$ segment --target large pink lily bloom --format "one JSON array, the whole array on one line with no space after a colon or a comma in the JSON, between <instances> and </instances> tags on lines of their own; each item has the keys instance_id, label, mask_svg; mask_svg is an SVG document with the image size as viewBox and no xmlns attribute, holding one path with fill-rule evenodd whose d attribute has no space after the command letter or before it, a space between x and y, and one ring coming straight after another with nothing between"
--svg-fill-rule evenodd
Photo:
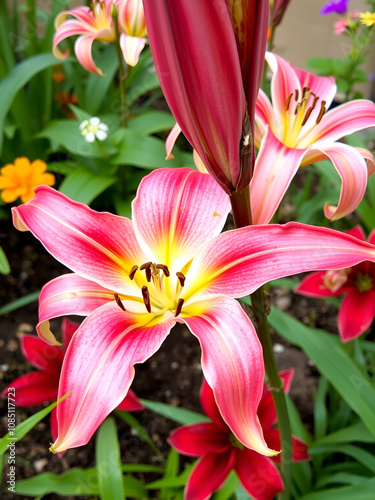
<instances>
[{"instance_id":1,"label":"large pink lily bloom","mask_svg":"<svg viewBox=\"0 0 375 500\"><path fill-rule=\"evenodd\" d=\"M112 8L117 7L118 26L120 34L120 44L125 62L131 66L136 66L139 56L146 42L146 29L143 11L142 0L92 0L90 7L84 6L61 12L55 19L55 27L56 31L53 40L53 54L60 59L65 59L70 51L62 52L58 46L62 41L71 36L80 35L75 42L74 51L79 62L87 71L103 75L101 69L96 66L92 57L92 45L95 40L99 40L110 43L114 43L116 39L116 31L115 22L112 16ZM72 17L67 19L68 15Z\"/></svg>"},{"instance_id":2,"label":"large pink lily bloom","mask_svg":"<svg viewBox=\"0 0 375 500\"><path fill-rule=\"evenodd\" d=\"M334 271L324 271L312 273L303 279L295 291L300 294L312 297L335 297L343 294L345 295L338 313L338 329L340 337L343 342L347 342L356 338L365 332L371 325L375 318L375 266L373 262L366 261L352 267ZM359 226L357 226L347 233L365 242L366 238L363 229ZM368 239L368 243L375 244L375 230L373 230Z\"/></svg>"},{"instance_id":3,"label":"large pink lily bloom","mask_svg":"<svg viewBox=\"0 0 375 500\"><path fill-rule=\"evenodd\" d=\"M45 402L57 400L59 379L65 353L73 335L80 325L65 318L62 320L62 347L54 345L49 345L41 339L33 335L24 334L20 338L20 343L22 352L26 360L34 366L37 370L21 376L16 379L6 388L2 391L1 395L6 397L9 387L15 388L15 404L25 407L39 405ZM117 408L124 411L141 411L144 407L133 391L129 390L126 396ZM56 406L51 413L51 434L54 441L58 436L57 425Z\"/></svg>"},{"instance_id":4,"label":"large pink lily bloom","mask_svg":"<svg viewBox=\"0 0 375 500\"><path fill-rule=\"evenodd\" d=\"M279 472L274 462L279 462L279 455L271 458L265 457L252 450L246 448L238 441L222 418L218 408L211 388L204 379L201 389L200 396L202 408L211 421L183 426L174 430L168 440L169 444L181 454L194 457L201 457L194 467L188 479L185 489L184 500L206 500L223 485L231 470L235 471L244 489L255 500L271 500L284 489L283 483ZM258 411L259 419L263 429L266 441L270 447L280 449L280 436L279 431L273 428L277 417L271 394L265 383ZM306 443L292 435L292 451L293 461L300 461L309 460ZM294 370L290 369L279 373L284 382L284 391L288 394L292 381Z\"/></svg>"},{"instance_id":5,"label":"large pink lily bloom","mask_svg":"<svg viewBox=\"0 0 375 500\"><path fill-rule=\"evenodd\" d=\"M253 150L251 139L255 105L264 58L268 19L268 3L251 0L217 0L213 3L209 0L157 0L144 0L144 6L150 46L162 90L170 108L185 136L201 158L210 173L228 194L241 190L249 185L253 162L241 164L239 153L244 141ZM247 126L242 130L247 110L248 114Z\"/></svg>"},{"instance_id":6,"label":"large pink lily bloom","mask_svg":"<svg viewBox=\"0 0 375 500\"><path fill-rule=\"evenodd\" d=\"M350 236L324 228L317 228L295 223L284 226L247 227L220 234L230 208L228 197L211 176L189 169L157 169L142 180L132 206L133 220L91 210L86 206L72 201L59 192L45 186L37 188L35 197L26 204L13 209L15 226L20 230L30 230L43 244L50 253L73 271L51 281L43 288L40 298L38 334L48 343L57 344L49 326L50 318L71 314L87 316L71 341L65 357L60 379L59 396L71 393L58 407L59 436L51 450L58 451L85 444L102 421L124 398L134 377L134 364L143 362L157 351L175 323L183 322L199 340L202 348L202 367L206 380L213 390L220 412L235 436L247 447L267 455L275 453L266 446L256 412L261 397L264 372L261 346L252 323L234 298L248 295L263 284L276 278L309 270L350 267L364 260L375 261L375 247Z\"/></svg>"},{"instance_id":7,"label":"large pink lily bloom","mask_svg":"<svg viewBox=\"0 0 375 500\"><path fill-rule=\"evenodd\" d=\"M304 166L329 158L343 181L339 201L336 207L325 204L324 211L326 217L332 220L336 220L352 212L361 200L365 192L368 178L375 170L374 156L365 149L352 147L336 141L344 136L365 128L375 126L375 103L365 100L356 100L341 105L327 112L336 92L336 86L332 77L319 77L296 68L280 57L271 53L266 53L266 59L273 73L271 84L272 105L264 92L260 90L257 102L255 118L256 123L255 140L259 153L250 187L253 224L264 224L270 221L295 174L300 166Z\"/></svg>"}]
</instances>

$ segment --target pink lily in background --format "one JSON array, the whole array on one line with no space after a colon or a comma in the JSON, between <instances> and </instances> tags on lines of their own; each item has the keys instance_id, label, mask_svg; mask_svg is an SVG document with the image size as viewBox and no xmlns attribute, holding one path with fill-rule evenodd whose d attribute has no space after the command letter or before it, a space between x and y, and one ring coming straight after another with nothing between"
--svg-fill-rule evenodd
<instances>
[{"instance_id":1,"label":"pink lily in background","mask_svg":"<svg viewBox=\"0 0 375 500\"><path fill-rule=\"evenodd\" d=\"M333 297L345 294L338 315L338 330L342 341L347 342L356 338L365 332L371 325L375 318L375 265L371 262L366 261L352 267L334 271L324 271L312 273L303 279L295 291L300 294L312 297ZM363 230L359 225L346 233L362 241L367 241ZM373 230L368 239L369 243L375 244L375 230Z\"/></svg>"},{"instance_id":2,"label":"pink lily in background","mask_svg":"<svg viewBox=\"0 0 375 500\"><path fill-rule=\"evenodd\" d=\"M173 0L144 0L144 6L150 46L163 93L176 120L188 140L203 161L208 171L228 194L242 190L249 185L254 158L252 141L255 104L263 65L268 23L268 2L260 2L253 0L218 0L213 3L207 0ZM247 151L251 161L240 161L240 149Z\"/></svg>"},{"instance_id":3,"label":"pink lily in background","mask_svg":"<svg viewBox=\"0 0 375 500\"><path fill-rule=\"evenodd\" d=\"M324 210L325 216L332 220L336 220L352 212L361 200L365 192L368 178L375 170L374 156L365 149L352 147L336 141L344 136L365 128L375 126L375 103L365 100L351 101L326 112L330 105L336 92L336 86L332 77L319 77L298 69L280 57L271 53L266 53L266 59L273 73L271 84L272 105L264 92L260 90L257 102L255 118L256 122L255 141L259 151L250 188L251 196L251 210L254 224L264 224L270 221L299 167L329 158L343 180L338 207L325 205Z\"/></svg>"},{"instance_id":4,"label":"pink lily in background","mask_svg":"<svg viewBox=\"0 0 375 500\"><path fill-rule=\"evenodd\" d=\"M55 26L56 32L53 39L53 54L59 59L64 59L69 55L69 51L61 52L58 46L63 40L71 36L80 35L76 40L74 48L76 56L79 62L87 71L103 75L101 69L96 66L92 57L92 45L95 40L99 40L110 43L114 43L116 39L116 31L115 22L112 15L112 8L117 8L118 27L120 34L120 44L126 64L134 66L138 63L139 56L146 42L147 34L143 11L142 0L92 0L90 7L84 6L61 12L55 19ZM74 18L66 19L69 15Z\"/></svg>"},{"instance_id":5,"label":"pink lily in background","mask_svg":"<svg viewBox=\"0 0 375 500\"><path fill-rule=\"evenodd\" d=\"M39 370L28 373L19 377L12 382L9 387L15 388L15 403L19 406L35 406L51 400L56 401L58 392L59 379L65 353L73 335L80 325L65 318L62 320L62 347L54 345L49 345L41 339L33 335L24 334L20 338L20 343L22 352L26 360ZM129 390L126 396L117 408L124 411L140 411L145 408L132 390ZM57 437L57 423L56 410L56 406L51 413L51 433L54 441ZM8 387L2 391L1 395L5 397L8 393Z\"/></svg>"},{"instance_id":6,"label":"pink lily in background","mask_svg":"<svg viewBox=\"0 0 375 500\"><path fill-rule=\"evenodd\" d=\"M221 488L230 472L234 470L247 493L255 500L272 500L274 496L284 489L281 476L274 462L279 462L279 456L270 458L260 455L255 451L246 448L238 441L222 418L214 397L212 390L204 379L200 394L202 408L211 421L182 426L173 431L168 440L169 444L181 454L194 457L201 457L192 470L185 488L184 500L206 500L216 491ZM265 439L269 446L276 449L280 449L280 432L272 427L276 422L276 413L271 394L265 383L258 411L259 419L264 432ZM293 461L300 461L309 460L306 443L293 436L292 441ZM279 373L284 382L284 391L288 394L292 381L294 370L290 369Z\"/></svg>"},{"instance_id":7,"label":"pink lily in background","mask_svg":"<svg viewBox=\"0 0 375 500\"><path fill-rule=\"evenodd\" d=\"M51 345L57 342L49 327L50 318L71 314L87 316L73 337L65 356L60 379L59 396L72 392L57 408L59 436L52 448L55 452L85 444L103 420L124 398L134 377L134 364L143 362L157 351L175 323L184 322L201 343L203 373L213 391L222 416L237 439L247 447L266 455L276 453L267 447L256 412L261 398L264 372L261 346L252 323L234 298L248 295L265 283L277 278L314 269L340 268L353 266L365 260L375 261L375 247L345 234L327 229L292 223L282 226L245 227L220 234L230 208L228 196L210 176L187 168L156 170L142 180L132 206L133 220L105 213L98 213L46 186L38 187L34 198L24 205L13 208L14 223L18 230L30 230L53 256L74 272L55 279L45 285L40 295L38 334Z\"/></svg>"}]
</instances>

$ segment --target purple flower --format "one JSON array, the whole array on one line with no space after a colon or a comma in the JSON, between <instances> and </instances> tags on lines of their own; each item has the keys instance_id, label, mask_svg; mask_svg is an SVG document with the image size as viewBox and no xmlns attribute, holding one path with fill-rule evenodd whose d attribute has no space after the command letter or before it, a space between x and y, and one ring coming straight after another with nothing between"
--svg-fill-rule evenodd
<instances>
[{"instance_id":1,"label":"purple flower","mask_svg":"<svg viewBox=\"0 0 375 500\"><path fill-rule=\"evenodd\" d=\"M320 9L320 14L323 15L334 13L341 14L341 15L346 13L348 8L347 3L348 5L349 0L332 0L328 2Z\"/></svg>"}]
</instances>

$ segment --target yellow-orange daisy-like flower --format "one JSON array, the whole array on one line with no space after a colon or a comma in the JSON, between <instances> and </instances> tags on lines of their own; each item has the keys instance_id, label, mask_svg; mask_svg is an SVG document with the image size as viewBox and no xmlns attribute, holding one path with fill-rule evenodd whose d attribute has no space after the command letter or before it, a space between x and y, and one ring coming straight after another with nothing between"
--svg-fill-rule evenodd
<instances>
[{"instance_id":1,"label":"yellow-orange daisy-like flower","mask_svg":"<svg viewBox=\"0 0 375 500\"><path fill-rule=\"evenodd\" d=\"M29 159L25 157L15 158L14 164L8 164L1 168L0 173L0 182L1 198L5 203L10 203L16 200L20 197L22 202L24 203L31 199L34 195L34 190L37 186L42 185L52 186L55 182L55 178L53 174L45 172L47 167L44 161L37 159L31 163Z\"/></svg>"},{"instance_id":2,"label":"yellow-orange daisy-like flower","mask_svg":"<svg viewBox=\"0 0 375 500\"><path fill-rule=\"evenodd\" d=\"M359 14L360 22L368 27L370 27L374 25L375 23L375 13L372 13L368 11L367 12L361 13Z\"/></svg>"}]
</instances>

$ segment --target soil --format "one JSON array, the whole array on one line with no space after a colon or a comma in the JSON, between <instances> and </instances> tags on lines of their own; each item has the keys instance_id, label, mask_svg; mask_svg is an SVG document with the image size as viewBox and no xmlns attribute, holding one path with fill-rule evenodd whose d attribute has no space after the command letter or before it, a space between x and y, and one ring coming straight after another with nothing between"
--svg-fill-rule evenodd
<instances>
[{"instance_id":1,"label":"soil","mask_svg":"<svg viewBox=\"0 0 375 500\"><path fill-rule=\"evenodd\" d=\"M136 375L132 387L139 397L201 412L198 395L202 377L200 362L200 348L198 342L183 325L177 325L158 352L144 364L136 366ZM0 275L0 306L41 288L46 282L66 272L66 268L54 260L31 234L17 232L9 221L3 221L0 231L0 244L8 257L12 272L7 276ZM42 472L61 473L72 467L88 468L95 465L95 435L86 446L69 451L61 458L48 452L50 439L49 422L47 418L42 421L16 445L17 460L17 481ZM0 317L0 389L2 390L18 377L33 370L32 366L23 359L18 339L21 332L34 333L37 320L37 302ZM295 367L295 374L291 395L307 427L311 427L312 420L313 398L318 376L316 369L300 350L287 344L284 340L273 334L274 349L279 369ZM273 300L282 310L293 311L294 316L306 323L336 333L336 311L334 307L323 302L297 296L289 290L280 288L273 291ZM123 463L160 464L160 459L123 421L116 417L119 433ZM144 427L165 456L169 449L166 439L176 424L164 417L146 410L133 414ZM42 408L42 406L29 408L18 408L16 415L18 423ZM6 434L6 399L0 398L1 412L0 437ZM5 492L7 468L5 463L1 498L22 498ZM149 475L142 476L147 482L156 478ZM58 499L58 495L48 495L43 498Z\"/></svg>"}]
</instances>

